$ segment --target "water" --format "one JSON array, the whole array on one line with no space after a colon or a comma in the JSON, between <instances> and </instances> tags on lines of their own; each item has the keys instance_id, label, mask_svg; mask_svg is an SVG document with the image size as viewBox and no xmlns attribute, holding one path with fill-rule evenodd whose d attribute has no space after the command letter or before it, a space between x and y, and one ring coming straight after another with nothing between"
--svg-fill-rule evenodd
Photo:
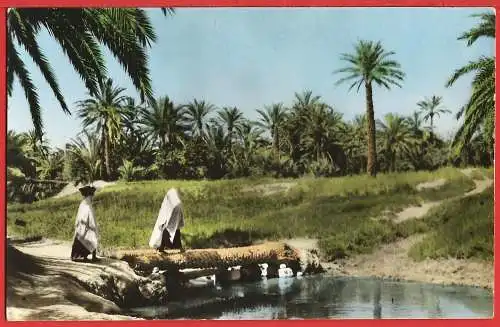
<instances>
[{"instance_id":1,"label":"water","mask_svg":"<svg viewBox=\"0 0 500 327\"><path fill-rule=\"evenodd\" d=\"M343 278L323 276L319 275L310 277L266 280L253 283L235 284L225 287L211 287L185 290L180 298L163 307L134 308L130 314L148 319L326 319L342 319L359 318L363 319L398 318L490 318L493 314L493 297L491 292L477 288L454 286L443 286L417 283L386 281L375 279Z\"/></svg>"}]
</instances>

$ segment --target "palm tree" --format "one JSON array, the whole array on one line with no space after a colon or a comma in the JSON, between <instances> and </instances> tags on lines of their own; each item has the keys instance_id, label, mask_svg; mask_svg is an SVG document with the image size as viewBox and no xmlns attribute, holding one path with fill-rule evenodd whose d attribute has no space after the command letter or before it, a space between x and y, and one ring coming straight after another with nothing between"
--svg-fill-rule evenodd
<instances>
[{"instance_id":1,"label":"palm tree","mask_svg":"<svg viewBox=\"0 0 500 327\"><path fill-rule=\"evenodd\" d=\"M294 95L294 99L293 110L298 113L301 114L310 111L315 105L319 104L321 100L321 96L313 96L313 94L311 90L306 90L301 93L295 93Z\"/></svg>"},{"instance_id":2,"label":"palm tree","mask_svg":"<svg viewBox=\"0 0 500 327\"><path fill-rule=\"evenodd\" d=\"M304 92L294 94L294 100L291 109L284 123L284 137L289 150L290 157L293 158L294 162L303 161L307 151L304 139L308 116L317 106L322 105L321 98L320 96L313 95L312 91L308 90L302 91Z\"/></svg>"},{"instance_id":3,"label":"palm tree","mask_svg":"<svg viewBox=\"0 0 500 327\"><path fill-rule=\"evenodd\" d=\"M224 127L219 124L215 122L208 126L207 132L204 138L208 149L208 153L212 160L212 166L209 170L209 176L216 177L222 177L226 172L225 166L227 151L226 145L228 144L228 139L226 133L225 135Z\"/></svg>"},{"instance_id":4,"label":"palm tree","mask_svg":"<svg viewBox=\"0 0 500 327\"><path fill-rule=\"evenodd\" d=\"M257 125L247 121L242 123L241 129L238 132L239 139L241 140L241 146L242 162L239 163L247 167L253 164L252 160L255 154L260 139L263 131L257 127Z\"/></svg>"},{"instance_id":5,"label":"palm tree","mask_svg":"<svg viewBox=\"0 0 500 327\"><path fill-rule=\"evenodd\" d=\"M264 110L258 109L257 112L260 116L257 125L268 130L270 132L272 140L272 146L279 161L280 158L280 136L281 130L285 121L287 117L287 110L282 103L277 103L270 106L266 106Z\"/></svg>"},{"instance_id":6,"label":"palm tree","mask_svg":"<svg viewBox=\"0 0 500 327\"><path fill-rule=\"evenodd\" d=\"M474 14L470 17L478 17L482 20L479 25L470 29L469 31L463 33L457 40L467 40L467 46L471 46L479 39L484 37L495 38L495 13L482 13L480 14Z\"/></svg>"},{"instance_id":7,"label":"palm tree","mask_svg":"<svg viewBox=\"0 0 500 327\"><path fill-rule=\"evenodd\" d=\"M422 125L423 121L421 116L421 112L417 111L414 111L411 115L407 117L407 122L410 129L410 130L415 138L420 138L423 136Z\"/></svg>"},{"instance_id":8,"label":"palm tree","mask_svg":"<svg viewBox=\"0 0 500 327\"><path fill-rule=\"evenodd\" d=\"M328 152L329 145L334 142L337 133L342 122L342 115L334 110L326 104L318 104L314 106L305 118L304 143L315 155L315 160L319 162L322 157Z\"/></svg>"},{"instance_id":9,"label":"palm tree","mask_svg":"<svg viewBox=\"0 0 500 327\"><path fill-rule=\"evenodd\" d=\"M482 56L476 61L472 61L467 65L457 70L447 83L448 87L453 85L457 79L474 71L475 75L472 84L472 94L467 104L461 109L457 115L457 120L465 114L464 122L457 132L452 144L458 151L462 151L466 143L470 142L476 132L482 131L486 134L484 138L491 146L493 144L495 103L495 58ZM480 38L495 38L495 13L485 13L477 15L473 15L473 17L481 17L481 23L467 32L463 33L458 39L463 40L467 40L467 46L471 46Z\"/></svg>"},{"instance_id":10,"label":"palm tree","mask_svg":"<svg viewBox=\"0 0 500 327\"><path fill-rule=\"evenodd\" d=\"M105 46L119 62L131 79L142 99L154 100L147 64L148 60L146 51L157 38L148 16L142 8L13 8L8 10L7 25L7 84L8 96L12 95L14 77L17 77L28 101L32 120L38 137L42 137L43 123L37 88L33 82L31 75L19 53L19 48L24 48L44 77L65 113L70 113L51 65L38 43L38 36L42 30L46 30L53 39L60 45L70 64L79 75L92 96L99 92L99 86L104 80L107 72L101 45ZM163 8L164 15L172 13L172 10Z\"/></svg>"},{"instance_id":11,"label":"palm tree","mask_svg":"<svg viewBox=\"0 0 500 327\"><path fill-rule=\"evenodd\" d=\"M53 180L57 178L58 173L62 172L63 168L64 160L64 155L59 152L53 152L55 153L50 153L46 156L42 158L39 158L35 161L37 162L36 169L38 177L42 180Z\"/></svg>"},{"instance_id":12,"label":"palm tree","mask_svg":"<svg viewBox=\"0 0 500 327\"><path fill-rule=\"evenodd\" d=\"M140 122L144 127L145 132L153 141L158 142L161 150L165 150L169 147L177 147L183 144L187 128L184 123L185 121L185 114L183 108L180 106L175 106L173 102L166 96L160 98L154 103L141 111L141 117Z\"/></svg>"},{"instance_id":13,"label":"palm tree","mask_svg":"<svg viewBox=\"0 0 500 327\"><path fill-rule=\"evenodd\" d=\"M22 134L25 140L25 144L26 146L25 150L28 155L33 159L47 157L49 150L49 144L48 140L44 137L45 133L40 136L37 134L35 129L32 129L27 132Z\"/></svg>"},{"instance_id":14,"label":"palm tree","mask_svg":"<svg viewBox=\"0 0 500 327\"><path fill-rule=\"evenodd\" d=\"M186 119L190 127L192 136L199 138L203 137L205 135L207 128L207 117L211 112L215 110L215 106L207 102L194 99L194 100L185 106L186 112Z\"/></svg>"},{"instance_id":15,"label":"palm tree","mask_svg":"<svg viewBox=\"0 0 500 327\"><path fill-rule=\"evenodd\" d=\"M72 154L83 168L83 172L80 172L77 182L84 182L92 184L95 179L98 175L100 169L101 161L99 158L100 154L100 141L98 137L85 130L81 133L84 135L78 137L72 141L72 143L69 147L69 153Z\"/></svg>"},{"instance_id":16,"label":"palm tree","mask_svg":"<svg viewBox=\"0 0 500 327\"><path fill-rule=\"evenodd\" d=\"M232 143L236 132L240 132L243 124L245 120L242 112L236 107L228 108L230 107L225 107L217 113L217 117L220 124L225 127L226 131L227 138L228 144L228 151L231 152L232 147Z\"/></svg>"},{"instance_id":17,"label":"palm tree","mask_svg":"<svg viewBox=\"0 0 500 327\"><path fill-rule=\"evenodd\" d=\"M93 127L96 134L101 136L101 140L104 151L104 158L106 173L106 177L109 179L112 173L111 168L110 157L112 149L118 142L121 138L122 134L122 123L125 112L124 106L128 98L121 93L126 89L114 86L112 79L108 78L105 83L101 84L99 90L91 98L77 102L79 109L78 114L83 120L83 128Z\"/></svg>"},{"instance_id":18,"label":"palm tree","mask_svg":"<svg viewBox=\"0 0 500 327\"><path fill-rule=\"evenodd\" d=\"M127 97L122 107L123 114L122 125L124 130L124 134L129 136L140 137L142 133L139 127L139 116L137 113L143 109L143 106L136 103L135 99L131 97Z\"/></svg>"},{"instance_id":19,"label":"palm tree","mask_svg":"<svg viewBox=\"0 0 500 327\"><path fill-rule=\"evenodd\" d=\"M406 119L401 116L390 113L384 116L384 121L378 120L377 123L380 129L380 133L382 142L382 149L386 156L387 161L389 165L389 169L393 172L396 171L396 158L407 153L414 143L411 131Z\"/></svg>"},{"instance_id":20,"label":"palm tree","mask_svg":"<svg viewBox=\"0 0 500 327\"><path fill-rule=\"evenodd\" d=\"M456 70L445 86L450 87L460 78L470 73L475 73L472 83L472 94L465 106L461 108L457 115L457 119L464 115L464 121L455 135L452 145L459 153L463 150L465 145L472 140L475 133L482 130L485 134L484 139L491 145L493 144L495 108L495 57L487 57L483 56L475 61L471 61L466 65ZM477 15L473 15L473 17L479 17L481 21L477 26L462 34L458 39L467 41L467 46L472 46L479 38L495 38L495 23L496 19L494 13L485 13Z\"/></svg>"},{"instance_id":21,"label":"palm tree","mask_svg":"<svg viewBox=\"0 0 500 327\"><path fill-rule=\"evenodd\" d=\"M417 106L419 107L420 112L424 114L423 119L425 122L430 121L430 127L431 137L434 133L434 118L438 118L442 114L451 113L451 111L441 106L442 98L441 96L436 96L434 95L430 98L425 98L425 100L417 102Z\"/></svg>"},{"instance_id":22,"label":"palm tree","mask_svg":"<svg viewBox=\"0 0 500 327\"><path fill-rule=\"evenodd\" d=\"M20 169L24 175L30 176L34 176L35 172L34 161L27 152L28 147L27 143L28 141L24 133L17 133L12 130L8 130L6 138L6 163L7 167L12 167Z\"/></svg>"},{"instance_id":23,"label":"palm tree","mask_svg":"<svg viewBox=\"0 0 500 327\"><path fill-rule=\"evenodd\" d=\"M356 115L353 121L347 124L346 123L345 132L341 136L342 146L343 150L347 157L348 165L348 171L355 173L361 173L366 167L366 155L367 151L366 132L367 126L365 113L362 115Z\"/></svg>"},{"instance_id":24,"label":"palm tree","mask_svg":"<svg viewBox=\"0 0 500 327\"><path fill-rule=\"evenodd\" d=\"M389 51L385 51L381 43L361 40L355 47L355 54L341 54L341 60L348 62L349 66L335 71L334 73L338 73L347 74L347 76L337 81L337 85L346 82L352 82L348 90L356 87L358 92L363 84L365 88L367 123L368 152L367 157L367 172L372 176L376 176L376 170L377 160L376 156L375 123L373 99L373 82L377 85L390 89L391 85L401 87L399 82L403 81L405 75L401 70L401 65L396 61L389 58L396 53Z\"/></svg>"}]
</instances>

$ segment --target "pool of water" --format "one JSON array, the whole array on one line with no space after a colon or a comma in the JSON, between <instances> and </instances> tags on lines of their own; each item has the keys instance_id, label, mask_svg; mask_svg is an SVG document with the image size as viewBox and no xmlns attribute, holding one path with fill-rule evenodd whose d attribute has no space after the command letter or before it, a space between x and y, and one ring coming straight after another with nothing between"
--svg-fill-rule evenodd
<instances>
[{"instance_id":1,"label":"pool of water","mask_svg":"<svg viewBox=\"0 0 500 327\"><path fill-rule=\"evenodd\" d=\"M135 308L130 314L148 319L321 319L333 319L360 318L364 319L401 318L490 318L493 314L493 296L491 292L478 288L455 286L445 286L417 283L391 281L376 279L344 278L317 275L303 278L272 279L251 283L239 283L224 287L217 286L191 289L186 290L166 306Z\"/></svg>"}]
</instances>

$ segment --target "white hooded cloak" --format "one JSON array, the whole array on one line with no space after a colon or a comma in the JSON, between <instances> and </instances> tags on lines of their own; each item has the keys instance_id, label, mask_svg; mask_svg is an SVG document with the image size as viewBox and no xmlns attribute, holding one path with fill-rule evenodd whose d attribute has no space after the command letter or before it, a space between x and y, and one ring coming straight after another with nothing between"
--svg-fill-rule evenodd
<instances>
[{"instance_id":1,"label":"white hooded cloak","mask_svg":"<svg viewBox=\"0 0 500 327\"><path fill-rule=\"evenodd\" d=\"M97 249L99 236L98 233L98 229L95 218L95 214L92 205L91 201L91 197L87 197L81 201L78 211L75 224L75 236L90 253Z\"/></svg>"},{"instance_id":2,"label":"white hooded cloak","mask_svg":"<svg viewBox=\"0 0 500 327\"><path fill-rule=\"evenodd\" d=\"M159 248L161 245L163 232L166 228L170 236L170 240L172 243L177 229L184 227L184 219L181 201L177 190L173 188L167 191L167 193L162 203L157 220L152 233L149 244L150 248Z\"/></svg>"}]
</instances>

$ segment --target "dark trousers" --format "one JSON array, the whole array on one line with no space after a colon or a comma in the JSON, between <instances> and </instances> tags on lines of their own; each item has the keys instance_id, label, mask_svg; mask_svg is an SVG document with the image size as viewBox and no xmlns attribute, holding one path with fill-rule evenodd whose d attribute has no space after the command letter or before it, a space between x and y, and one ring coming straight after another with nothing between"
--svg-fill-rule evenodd
<instances>
[{"instance_id":1,"label":"dark trousers","mask_svg":"<svg viewBox=\"0 0 500 327\"><path fill-rule=\"evenodd\" d=\"M162 237L162 241L159 250L170 249L180 249L182 248L181 237L181 233L179 229L177 229L175 234L174 237L173 242L170 241L170 236L169 232L165 229L164 229Z\"/></svg>"},{"instance_id":2,"label":"dark trousers","mask_svg":"<svg viewBox=\"0 0 500 327\"><path fill-rule=\"evenodd\" d=\"M76 237L75 237L73 242L71 254L71 259L78 259L82 258L85 259L90 253ZM96 255L96 251L95 251L91 254Z\"/></svg>"}]
</instances>

